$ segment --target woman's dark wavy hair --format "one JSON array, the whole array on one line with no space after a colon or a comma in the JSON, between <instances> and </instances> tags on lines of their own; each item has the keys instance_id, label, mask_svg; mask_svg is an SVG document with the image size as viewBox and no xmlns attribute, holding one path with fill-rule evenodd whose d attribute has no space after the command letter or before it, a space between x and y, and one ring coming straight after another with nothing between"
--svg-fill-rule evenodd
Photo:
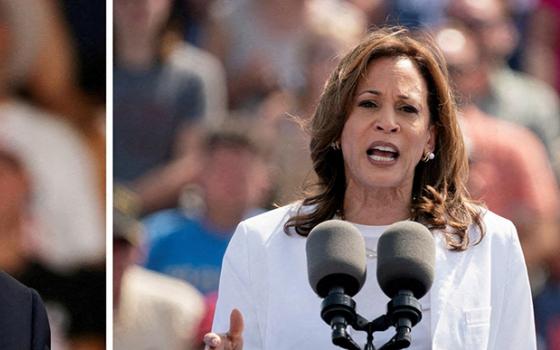
<instances>
[{"instance_id":1,"label":"woman's dark wavy hair","mask_svg":"<svg viewBox=\"0 0 560 350\"><path fill-rule=\"evenodd\" d=\"M468 226L473 223L478 226L480 234L479 241L485 236L480 207L470 198L465 185L468 174L468 162L466 150L458 122L456 105L449 85L447 69L441 52L428 34L413 34L403 27L381 28L370 33L342 59L328 80L314 114L308 126L311 138L310 145L311 156L318 181L306 195L298 212L285 223L284 230L288 234L292 227L300 236L307 236L312 228L342 212L346 186L342 152L331 147L332 143L339 140L345 123L350 112L356 88L360 80L366 75L369 64L376 59L387 57L405 57L413 61L427 84L430 121L436 129L435 159L428 162L420 161L416 167L412 190L411 219L422 223L431 229L442 229L450 250L466 250L469 245Z\"/></svg>"}]
</instances>

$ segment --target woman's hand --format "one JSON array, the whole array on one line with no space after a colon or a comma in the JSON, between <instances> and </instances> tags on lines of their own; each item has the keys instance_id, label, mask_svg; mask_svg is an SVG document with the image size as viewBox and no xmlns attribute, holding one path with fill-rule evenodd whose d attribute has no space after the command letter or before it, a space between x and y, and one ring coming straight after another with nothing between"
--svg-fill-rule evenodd
<instances>
[{"instance_id":1,"label":"woman's hand","mask_svg":"<svg viewBox=\"0 0 560 350\"><path fill-rule=\"evenodd\" d=\"M204 337L205 350L241 350L243 347L243 341L242 334L244 326L242 314L239 310L233 309L230 315L230 328L228 332L224 334L207 333Z\"/></svg>"}]
</instances>

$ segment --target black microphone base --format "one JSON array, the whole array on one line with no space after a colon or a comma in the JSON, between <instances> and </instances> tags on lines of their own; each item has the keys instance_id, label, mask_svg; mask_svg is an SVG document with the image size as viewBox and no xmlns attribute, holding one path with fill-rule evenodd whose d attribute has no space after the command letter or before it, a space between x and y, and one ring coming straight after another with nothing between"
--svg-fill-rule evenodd
<instances>
[{"instance_id":1,"label":"black microphone base","mask_svg":"<svg viewBox=\"0 0 560 350\"><path fill-rule=\"evenodd\" d=\"M412 327L418 323L422 317L420 304L411 291L404 290L395 295L387 305L387 313L370 322L366 319L356 313L355 309L356 303L349 295L345 294L344 289L340 288L332 288L322 303L322 307L321 316L325 322L331 326L333 344L345 349L354 350L361 350L361 348L352 338L347 331L348 325L352 326L355 330L367 332L367 342L364 348L366 350L375 350L373 343L373 332L386 331L389 327L394 326L396 330L395 336L388 342L382 346L379 350L392 350L408 348L412 342L411 333Z\"/></svg>"}]
</instances>

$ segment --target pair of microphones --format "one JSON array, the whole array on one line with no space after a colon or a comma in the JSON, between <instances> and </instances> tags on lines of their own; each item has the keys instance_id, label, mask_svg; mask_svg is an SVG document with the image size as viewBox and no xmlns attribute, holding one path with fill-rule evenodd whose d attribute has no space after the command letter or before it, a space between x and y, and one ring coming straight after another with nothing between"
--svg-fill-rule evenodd
<instances>
[{"instance_id":1,"label":"pair of microphones","mask_svg":"<svg viewBox=\"0 0 560 350\"><path fill-rule=\"evenodd\" d=\"M370 322L356 313L356 304L352 297L358 293L365 283L367 272L365 241L359 231L353 224L340 220L330 220L317 225L310 233L307 239L306 247L309 283L318 296L322 298L321 317L332 329L332 343L342 348L354 350L362 349L351 337L347 330L348 326L368 334L364 349L373 350L373 332L384 331L391 327L395 327L395 336L378 350L401 349L411 345L411 329L422 319L421 306L418 300L428 292L433 282L435 259L435 244L431 232L422 224L411 221L402 221L389 226L379 239L377 249L377 280L383 292L391 299L387 305L387 313Z\"/></svg>"}]
</instances>

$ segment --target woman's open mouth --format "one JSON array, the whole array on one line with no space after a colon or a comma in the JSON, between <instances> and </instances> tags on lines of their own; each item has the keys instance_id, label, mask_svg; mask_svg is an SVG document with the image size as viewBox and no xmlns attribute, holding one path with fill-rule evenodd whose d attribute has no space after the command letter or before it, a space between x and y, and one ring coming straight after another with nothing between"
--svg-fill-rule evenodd
<instances>
[{"instance_id":1,"label":"woman's open mouth","mask_svg":"<svg viewBox=\"0 0 560 350\"><path fill-rule=\"evenodd\" d=\"M378 143L374 143L366 152L368 157L372 160L378 162L392 162L396 160L399 156L399 152L396 146L390 144L384 143L382 144Z\"/></svg>"}]
</instances>

